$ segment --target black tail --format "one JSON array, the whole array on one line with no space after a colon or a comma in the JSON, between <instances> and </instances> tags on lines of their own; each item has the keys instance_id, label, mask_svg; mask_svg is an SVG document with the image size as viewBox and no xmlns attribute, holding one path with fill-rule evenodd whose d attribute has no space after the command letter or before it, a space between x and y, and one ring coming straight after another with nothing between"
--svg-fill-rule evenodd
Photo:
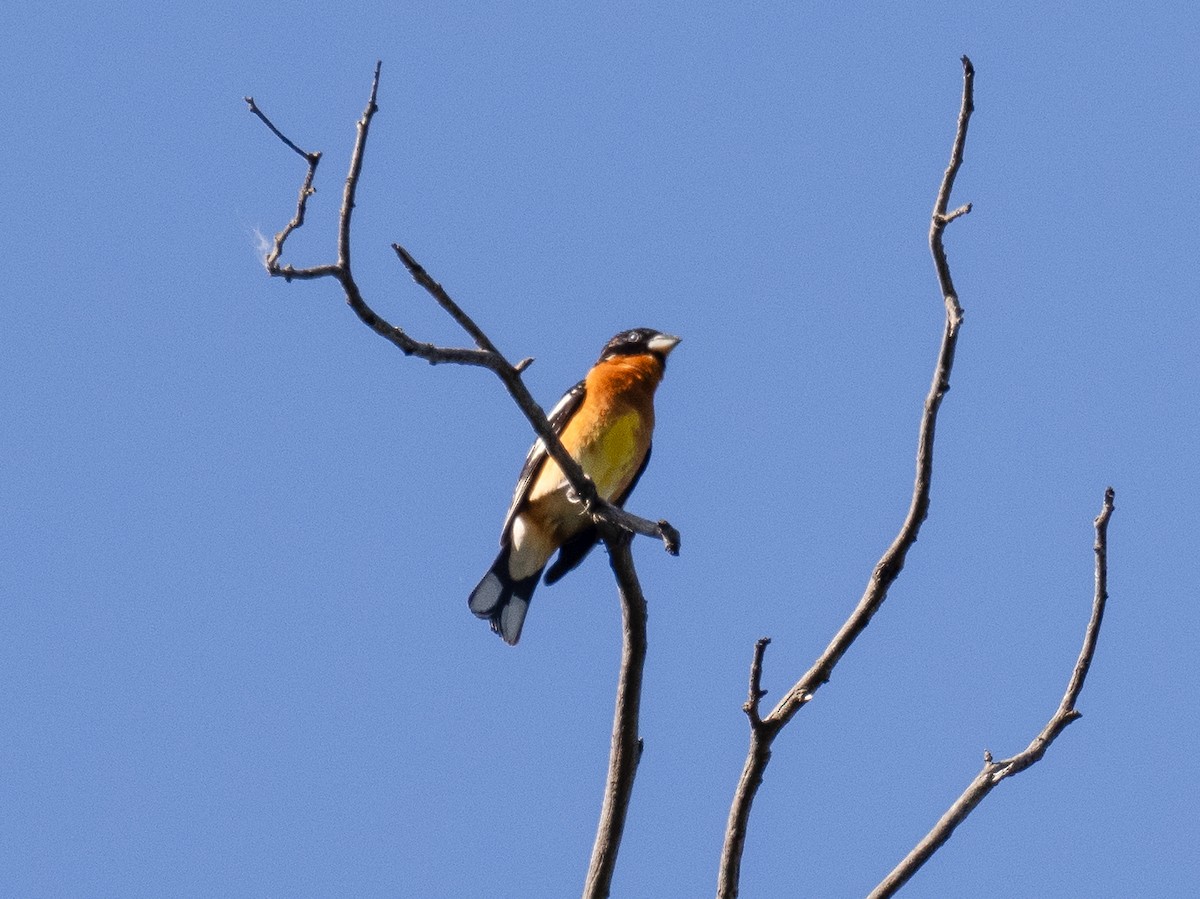
<instances>
[{"instance_id":1,"label":"black tail","mask_svg":"<svg viewBox=\"0 0 1200 899\"><path fill-rule=\"evenodd\" d=\"M540 570L528 578L518 581L513 580L509 572L508 562L511 549L507 546L502 549L492 566L469 596L469 608L477 617L490 619L492 630L503 638L510 646L518 643L531 598L541 574Z\"/></svg>"}]
</instances>

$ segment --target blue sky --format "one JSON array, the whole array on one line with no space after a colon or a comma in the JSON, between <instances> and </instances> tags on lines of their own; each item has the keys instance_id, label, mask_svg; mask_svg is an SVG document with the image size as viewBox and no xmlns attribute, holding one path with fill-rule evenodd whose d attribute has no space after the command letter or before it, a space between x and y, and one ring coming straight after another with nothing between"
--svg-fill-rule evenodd
<instances>
[{"instance_id":1,"label":"blue sky","mask_svg":"<svg viewBox=\"0 0 1200 899\"><path fill-rule=\"evenodd\" d=\"M683 531L678 560L645 539L634 550L651 609L641 765L613 895L659 897L711 895L727 808L747 743L742 705L753 640L771 635L764 680L773 700L801 674L849 612L907 507L918 421L943 312L926 246L927 219L953 134L963 52L977 65L976 114L954 202L976 204L946 239L966 318L939 432L931 515L889 600L826 687L777 742L744 855L743 895L861 896L913 845L978 770L984 748L1006 755L1023 748L1055 709L1081 641L1091 599L1092 522L1111 483L1110 609L1077 721L1036 767L1000 787L907 888L906 896L1176 896L1200 889L1196 591L1198 236L1196 8L1191 4L640 4L244 5L32 4L11 10L0 44L4 292L0 310L0 895L561 897L580 891L601 797L619 645L619 611L603 552L535 600L520 646L507 648L466 610L466 595L487 566L531 432L491 375L409 361L353 318L333 283L284 284L263 274L255 239L289 218L304 167L244 109L248 93L302 146L326 153L308 223L288 247L295 265L332 261L337 196L376 58L385 64L355 225L356 275L375 308L418 338L458 344L464 337L402 271L388 244L401 241L513 358L536 356L526 381L545 405L576 381L615 331L644 324L684 336L660 392L655 456L629 507Z\"/></svg>"}]
</instances>

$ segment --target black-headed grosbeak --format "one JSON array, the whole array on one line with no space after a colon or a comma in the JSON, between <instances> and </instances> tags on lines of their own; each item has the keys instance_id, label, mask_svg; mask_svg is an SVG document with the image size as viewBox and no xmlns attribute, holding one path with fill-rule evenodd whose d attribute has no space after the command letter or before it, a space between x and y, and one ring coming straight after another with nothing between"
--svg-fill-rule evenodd
<instances>
[{"instance_id":1,"label":"black-headed grosbeak","mask_svg":"<svg viewBox=\"0 0 1200 899\"><path fill-rule=\"evenodd\" d=\"M664 375L667 356L681 339L649 328L622 332L609 341L586 378L565 394L548 416L551 427L605 500L622 507L650 460L654 418L653 396ZM491 620L491 628L512 646L518 642L532 594L551 556L558 550L558 557L544 577L549 586L578 565L599 540L598 530L585 513L557 463L548 454L540 437L529 451L501 532L499 556L468 598L472 613Z\"/></svg>"}]
</instances>

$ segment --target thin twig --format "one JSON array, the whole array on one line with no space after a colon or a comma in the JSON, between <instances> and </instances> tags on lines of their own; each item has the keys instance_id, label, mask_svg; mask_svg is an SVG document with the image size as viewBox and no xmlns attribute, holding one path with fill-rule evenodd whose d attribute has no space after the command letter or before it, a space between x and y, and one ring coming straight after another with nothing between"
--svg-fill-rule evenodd
<instances>
[{"instance_id":1,"label":"thin twig","mask_svg":"<svg viewBox=\"0 0 1200 899\"><path fill-rule=\"evenodd\" d=\"M393 243L392 247L417 283L424 288L459 325L473 338L480 349L499 355L500 353L487 336L445 291L441 284L434 280L406 249L397 243Z\"/></svg>"},{"instance_id":2,"label":"thin twig","mask_svg":"<svg viewBox=\"0 0 1200 899\"><path fill-rule=\"evenodd\" d=\"M639 734L640 699L644 664L647 650L647 604L639 584L631 553L631 534L613 529L605 538L613 571L618 583L623 615L623 645L615 708L609 766L601 812L592 854L583 892L584 899L604 899L610 895L611 885L643 744Z\"/></svg>"},{"instance_id":3,"label":"thin twig","mask_svg":"<svg viewBox=\"0 0 1200 899\"><path fill-rule=\"evenodd\" d=\"M870 899L883 899L894 895L950 837L954 831L1000 782L1023 771L1039 761L1060 733L1073 721L1080 717L1076 704L1094 656L1107 598L1107 526L1114 509L1114 492L1111 487L1106 490L1101 512L1095 520L1095 584L1093 604L1082 647L1066 690L1057 709L1044 728L1023 751L1009 758L996 761L987 752L982 770L931 830L870 894Z\"/></svg>"},{"instance_id":4,"label":"thin twig","mask_svg":"<svg viewBox=\"0 0 1200 899\"><path fill-rule=\"evenodd\" d=\"M297 274L289 268L286 272L278 267L278 259L282 253L284 244L291 233L301 227L304 223L307 200L315 191L313 184L317 168L322 155L320 152L308 152L303 150L283 134L261 110L251 96L247 96L243 99L248 105L250 111L262 121L274 135L306 161L307 165L306 175L299 191L296 210L293 217L283 229L275 235L271 251L265 258L264 262L268 273L274 276L279 275L290 281ZM325 271L321 275L332 274L332 271Z\"/></svg>"},{"instance_id":5,"label":"thin twig","mask_svg":"<svg viewBox=\"0 0 1200 899\"><path fill-rule=\"evenodd\" d=\"M770 638L764 637L756 641L750 672L749 688L747 701L743 706L744 712L748 715L752 729L761 726L760 703L768 691L761 688L763 661L766 648L771 642Z\"/></svg>"},{"instance_id":6,"label":"thin twig","mask_svg":"<svg viewBox=\"0 0 1200 899\"><path fill-rule=\"evenodd\" d=\"M315 166L322 155L318 152L311 153L300 148L278 129L273 123L260 109L252 96L247 96L242 99L247 103L249 110L261 120L277 138L312 165Z\"/></svg>"},{"instance_id":7,"label":"thin twig","mask_svg":"<svg viewBox=\"0 0 1200 899\"><path fill-rule=\"evenodd\" d=\"M946 211L951 190L962 161L969 121L973 108L973 66L964 55L962 99L949 164L943 176L931 218L930 245L946 311L944 330L931 386L926 399L919 431L915 481L908 513L898 535L880 559L856 608L811 668L787 692L771 712L757 724L752 717L750 743L742 773L732 801L721 858L717 894L722 899L732 899L738 895L741 861L751 807L771 755L771 745L776 735L813 696L821 686L829 681L832 671L881 606L902 569L909 549L913 546L929 508L935 430L939 408L949 387L958 335L963 315L950 275L942 239L945 226L970 208L966 205L948 216Z\"/></svg>"}]
</instances>

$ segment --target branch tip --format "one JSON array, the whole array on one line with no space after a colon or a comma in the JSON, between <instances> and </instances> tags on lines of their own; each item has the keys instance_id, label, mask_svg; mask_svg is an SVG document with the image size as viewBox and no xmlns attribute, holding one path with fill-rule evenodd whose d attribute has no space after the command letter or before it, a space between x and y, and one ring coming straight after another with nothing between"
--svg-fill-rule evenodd
<instances>
[{"instance_id":1,"label":"branch tip","mask_svg":"<svg viewBox=\"0 0 1200 899\"><path fill-rule=\"evenodd\" d=\"M369 118L378 108L376 101L380 79L382 61L381 59L376 62L368 105L366 114Z\"/></svg>"},{"instance_id":2,"label":"branch tip","mask_svg":"<svg viewBox=\"0 0 1200 899\"><path fill-rule=\"evenodd\" d=\"M658 530L666 551L673 556L679 556L681 548L681 536L678 530L667 521L661 518L657 523Z\"/></svg>"}]
</instances>

